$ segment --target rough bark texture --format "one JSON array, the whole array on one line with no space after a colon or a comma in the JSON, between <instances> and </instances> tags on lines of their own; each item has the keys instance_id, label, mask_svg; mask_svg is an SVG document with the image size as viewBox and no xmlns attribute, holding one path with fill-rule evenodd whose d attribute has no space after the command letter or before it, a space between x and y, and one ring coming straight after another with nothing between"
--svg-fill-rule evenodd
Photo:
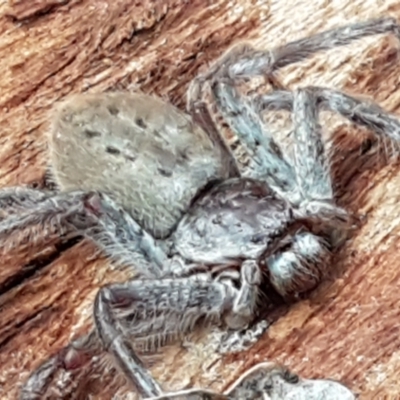
<instances>
[{"instance_id":1,"label":"rough bark texture","mask_svg":"<svg viewBox=\"0 0 400 400\"><path fill-rule=\"evenodd\" d=\"M233 0L205 1L167 0L161 1L141 0L16 0L4 1L0 2L0 127L0 186L27 184L43 186L46 167L46 133L49 111L54 103L70 93L121 88L156 93L183 108L186 87L200 66L215 58L234 41L251 38L260 47L272 47L328 28L371 17L392 15L400 19L400 0L271 1ZM398 253L400 230L400 165L398 161L386 162L381 150L371 142L368 134L332 117L323 122L335 139L333 166L340 202L344 206L367 216L348 244L340 251L332 268L334 272L309 298L285 310L258 342L248 351L232 355L219 355L214 350L212 337L205 335L196 339L194 345L184 347L174 346L166 349L152 367L153 374L170 390L190 386L222 389L246 369L258 361L277 360L305 377L329 377L343 381L366 398L399 398L398 373L400 365L399 289L400 265ZM98 288L105 283L129 279L131 271L111 268L107 261L96 255L94 247L88 243L60 247L50 243L35 261L25 261L23 253L3 251L0 269L0 398L15 399L20 384L39 363L68 343L72 337L88 331L91 325L91 304ZM290 88L308 84L328 86L372 98L387 109L400 114L399 67L395 41L380 37L374 37L317 56L306 62L291 66L282 71L282 82ZM106 365L84 372L83 377L91 372L94 378L89 388L97 399L120 398L129 391L115 376L115 372ZM287 120L277 116L273 121L276 128L287 126ZM94 379L104 375L105 380Z\"/></svg>"}]
</instances>

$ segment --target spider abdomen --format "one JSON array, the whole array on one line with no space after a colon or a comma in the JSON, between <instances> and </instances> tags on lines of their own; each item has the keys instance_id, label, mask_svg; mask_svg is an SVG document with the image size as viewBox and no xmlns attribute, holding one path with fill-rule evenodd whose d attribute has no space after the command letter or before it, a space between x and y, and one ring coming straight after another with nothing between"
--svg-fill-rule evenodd
<instances>
[{"instance_id":1,"label":"spider abdomen","mask_svg":"<svg viewBox=\"0 0 400 400\"><path fill-rule=\"evenodd\" d=\"M173 106L155 97L137 93L114 92L100 95L90 94L73 96L58 107L50 135L50 150L52 171L57 184L62 191L69 191L79 189L106 192L127 211L148 231L158 238L167 236L190 206L191 200L204 186L213 181L227 178L230 174L229 161L203 130L192 122L191 118Z\"/></svg>"}]
</instances>

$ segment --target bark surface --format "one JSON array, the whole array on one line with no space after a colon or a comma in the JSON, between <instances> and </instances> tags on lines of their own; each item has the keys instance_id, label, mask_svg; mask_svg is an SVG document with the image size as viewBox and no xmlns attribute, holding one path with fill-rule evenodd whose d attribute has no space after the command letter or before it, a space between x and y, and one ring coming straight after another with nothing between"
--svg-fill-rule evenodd
<instances>
[{"instance_id":1,"label":"bark surface","mask_svg":"<svg viewBox=\"0 0 400 400\"><path fill-rule=\"evenodd\" d=\"M322 30L371 17L391 15L400 20L400 0L334 0L329 2L313 0L280 1L228 0L209 1L201 0L112 0L2 0L0 5L0 182L2 187L25 184L35 186L45 186L46 160L46 133L51 106L69 94L88 90L99 92L115 88L155 93L183 109L187 86L200 67L204 67L234 42L247 39L264 48L277 46ZM168 390L198 386L221 390L253 364L266 360L280 361L305 377L329 377L342 381L366 398L398 398L398 371L400 367L400 316L398 283L400 279L400 163L397 158L387 162L384 147L377 145L368 133L336 118L326 117L323 124L333 139L333 170L340 204L355 212L366 215L360 227L336 257L331 276L308 298L281 312L261 339L248 350L237 354L222 355L214 352L218 334L194 337L191 345L168 347L153 364L152 371ZM72 338L88 331L92 325L91 304L98 288L106 283L128 280L132 271L115 269L86 242L61 246L49 243L34 260L27 260L23 249L19 252L2 249L0 272L0 398L15 399L20 385L38 364L67 344ZM350 46L335 49L284 69L280 74L281 83L290 88L312 84L331 87L375 100L388 110L400 115L398 42L385 36L362 40ZM82 372L69 398L115 399L124 397L129 391L108 362ZM288 117L278 114L269 118L275 128L285 130L289 123Z\"/></svg>"}]
</instances>

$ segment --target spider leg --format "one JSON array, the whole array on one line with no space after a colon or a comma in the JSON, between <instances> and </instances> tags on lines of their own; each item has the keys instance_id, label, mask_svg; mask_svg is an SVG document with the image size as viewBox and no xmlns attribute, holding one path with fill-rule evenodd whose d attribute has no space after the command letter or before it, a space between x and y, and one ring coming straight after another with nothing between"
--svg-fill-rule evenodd
<instances>
[{"instance_id":1,"label":"spider leg","mask_svg":"<svg viewBox=\"0 0 400 400\"><path fill-rule=\"evenodd\" d=\"M400 141L400 121L397 116L390 114L375 103L350 96L342 92L327 88L319 87L306 87L307 91L317 99L318 108L338 113L352 122L370 129L376 133L385 135L399 143ZM268 94L256 96L253 101L255 108L259 111L267 111L280 110L293 111L294 94L289 91L276 91Z\"/></svg>"},{"instance_id":2,"label":"spider leg","mask_svg":"<svg viewBox=\"0 0 400 400\"><path fill-rule=\"evenodd\" d=\"M91 224L84 220L85 209L84 202L88 194L83 192L74 192L70 193L61 193L49 198L44 199L26 209L24 213L12 215L4 220L0 224L0 238L2 239L16 231L31 228L38 225L44 225L61 227L65 227L74 225L78 228L85 228ZM28 206L28 201L24 204Z\"/></svg>"},{"instance_id":3,"label":"spider leg","mask_svg":"<svg viewBox=\"0 0 400 400\"><path fill-rule=\"evenodd\" d=\"M28 210L33 207L40 202L48 198L54 194L51 192L23 187L8 187L0 190L0 220L3 219L12 214L20 213Z\"/></svg>"},{"instance_id":4,"label":"spider leg","mask_svg":"<svg viewBox=\"0 0 400 400\"><path fill-rule=\"evenodd\" d=\"M318 121L318 99L308 90L298 90L295 95L280 90L267 95L271 101L264 108L275 108L293 109L295 130L294 160L291 164L285 157L281 149L267 130L260 117L260 102L246 103L234 86L217 80L212 86L213 93L222 114L233 130L242 140L251 156L254 166L249 174L253 178L265 180L269 186L286 198L294 205L304 208L305 215L312 218L317 207L320 214L327 212L326 221L334 214L337 223L342 219L347 224L347 213L333 205L333 191L330 176L329 166L325 159L324 148L320 133L320 127Z\"/></svg>"},{"instance_id":5,"label":"spider leg","mask_svg":"<svg viewBox=\"0 0 400 400\"><path fill-rule=\"evenodd\" d=\"M335 204L329 165L326 158L318 116L319 98L313 88L297 89L293 94L278 92L262 98L270 101L265 108L281 106L286 108L292 106L294 127L293 166L296 172L296 177L301 199L294 209L295 218L304 219L313 225L313 232L299 232L289 239L289 248L283 243L285 250L277 252L266 260L271 282L277 291L285 298L290 298L300 293L314 288L319 282L323 276L329 260L330 253L327 245L322 238L327 237L331 246L335 246L343 241L350 226L351 218L347 212ZM315 235L316 231L320 236Z\"/></svg>"},{"instance_id":6,"label":"spider leg","mask_svg":"<svg viewBox=\"0 0 400 400\"><path fill-rule=\"evenodd\" d=\"M370 105L339 92L321 88L307 87L294 92L284 91L278 91L255 97L252 107L259 111L284 109L293 112L294 134L294 141L292 163L295 171L298 188L300 195L300 202L294 203L290 197L285 196L298 207L299 213L317 223L322 221L328 226L347 229L350 223L350 217L346 211L336 206L334 200L334 196L330 173L330 166L327 161L319 121L319 111L321 107L338 112L354 122L358 120L360 124L382 130L384 126L386 131L390 130L393 132L400 127L399 121L395 118L390 116L376 105Z\"/></svg>"},{"instance_id":7,"label":"spider leg","mask_svg":"<svg viewBox=\"0 0 400 400\"><path fill-rule=\"evenodd\" d=\"M53 380L60 367L64 372L71 373L76 369L80 368L96 355L101 352L101 346L96 333L93 329L89 334L82 337L72 342L62 350L41 364L28 378L22 387L19 396L19 400L39 400L44 398L47 389ZM68 382L64 378L63 382Z\"/></svg>"},{"instance_id":8,"label":"spider leg","mask_svg":"<svg viewBox=\"0 0 400 400\"><path fill-rule=\"evenodd\" d=\"M40 239L38 232L38 226L48 234L57 238L67 234L87 236L92 240L109 256L117 263L131 265L138 268L142 267L141 272L147 275L160 276L162 269L167 262L167 257L157 245L154 239L137 224L129 214L119 207L106 195L84 192L57 193L55 196L44 199L24 213L12 215L0 222L0 241L9 241L11 236L9 247L16 247L16 240L22 241L28 237L30 244ZM17 238L12 237L15 232L19 233Z\"/></svg>"},{"instance_id":9,"label":"spider leg","mask_svg":"<svg viewBox=\"0 0 400 400\"><path fill-rule=\"evenodd\" d=\"M45 393L43 389L47 387L52 380L54 375L59 367L59 363L57 357L52 357L45 362L30 375L28 379L23 385L20 391L19 396L19 400L37 400L42 399Z\"/></svg>"},{"instance_id":10,"label":"spider leg","mask_svg":"<svg viewBox=\"0 0 400 400\"><path fill-rule=\"evenodd\" d=\"M375 103L355 98L344 93L326 88L312 87L308 89L312 95L316 97L322 108L338 113L352 122L370 129L375 133L385 135L396 142L400 142L400 120L395 116L387 112Z\"/></svg>"},{"instance_id":11,"label":"spider leg","mask_svg":"<svg viewBox=\"0 0 400 400\"><path fill-rule=\"evenodd\" d=\"M158 245L153 237L148 233L124 210L120 207L109 197L103 194L99 194L91 197L86 203L88 211L97 217L98 224L92 228L86 230L85 235L95 242L102 250L106 254L115 262L121 265L131 265L141 273L147 277L161 277L168 273L169 260L167 256L164 252Z\"/></svg>"},{"instance_id":12,"label":"spider leg","mask_svg":"<svg viewBox=\"0 0 400 400\"><path fill-rule=\"evenodd\" d=\"M164 275L168 272L161 269L167 265L167 257L157 245L152 237L139 226L125 211L118 207L112 199L105 195L97 193L75 192L71 193L62 193L42 201L31 209L26 214L11 216L0 223L0 240L4 240L10 233L24 229L29 233L34 233L34 226L39 224L45 229L50 229L55 236L69 229L79 235L85 235L95 242L101 249L115 261L139 269L142 275L153 278ZM79 339L69 345L58 354L54 356L41 365L28 379L21 392L21 399L25 400L42 398L41 394L46 392L48 386L58 369L62 368L67 373L83 365L93 354L91 347L84 339Z\"/></svg>"},{"instance_id":13,"label":"spider leg","mask_svg":"<svg viewBox=\"0 0 400 400\"><path fill-rule=\"evenodd\" d=\"M12 208L8 216L0 222L0 242L4 257L15 252L17 253L12 261L26 262L32 257L36 257L43 250L43 246L50 246L82 235L84 229L96 223L96 221L85 213L84 200L88 194L80 192L58 194L50 197L39 192L37 196L22 197L18 199L15 195L7 197L3 196L7 203L10 199L19 201L12 203Z\"/></svg>"},{"instance_id":14,"label":"spider leg","mask_svg":"<svg viewBox=\"0 0 400 400\"><path fill-rule=\"evenodd\" d=\"M271 50L259 50L246 43L239 44L231 48L219 59L211 67L208 71L198 76L193 84L195 86L203 83L207 80L217 78L226 78L231 79L252 77L257 75L264 76L268 76L276 70L286 66L303 60L318 52L331 49L340 46L344 46L364 37L387 33L393 33L400 39L400 32L399 25L395 19L390 17L384 17L355 23L321 32L306 38L300 39L275 48Z\"/></svg>"},{"instance_id":15,"label":"spider leg","mask_svg":"<svg viewBox=\"0 0 400 400\"><path fill-rule=\"evenodd\" d=\"M318 110L322 109L338 113L352 122L365 127L379 135L388 137L396 143L400 143L400 120L395 116L387 112L375 103L355 98L339 91L320 87L307 87L294 92L284 91L277 91L269 94L257 96L254 100L253 107L259 111L284 109L293 112L295 131L294 156L294 165L303 200L306 200L306 213L316 206L319 210L320 215L329 210L322 206L322 202L333 202L333 192L328 163L325 158L325 152L320 132L321 128L318 122ZM337 207L337 216L341 213Z\"/></svg>"},{"instance_id":16,"label":"spider leg","mask_svg":"<svg viewBox=\"0 0 400 400\"><path fill-rule=\"evenodd\" d=\"M391 32L400 38L399 26L394 18L378 18L333 29L266 51L255 49L251 45L243 43L233 47L210 67L208 71L199 75L192 83L188 92L188 109L193 108L193 104L201 100L208 81L212 81L212 90L220 110L232 129L246 147L253 161L251 175L259 179L264 179L276 190L281 193L292 193L292 199L294 203L298 197L295 174L288 162L282 156L280 149L263 126L259 116L250 106L243 101L234 86L236 79L249 78L259 75L269 77L275 70L307 58L317 52L348 44L363 37ZM281 85L275 85L278 89L282 89Z\"/></svg>"},{"instance_id":17,"label":"spider leg","mask_svg":"<svg viewBox=\"0 0 400 400\"><path fill-rule=\"evenodd\" d=\"M329 165L326 159L324 144L322 138L318 112L317 98L307 89L300 89L295 91L293 105L294 143L293 159L296 172L297 181L301 191L302 198L308 201L315 201L328 202L333 201L333 189L330 174Z\"/></svg>"},{"instance_id":18,"label":"spider leg","mask_svg":"<svg viewBox=\"0 0 400 400\"><path fill-rule=\"evenodd\" d=\"M99 335L106 349L113 355L117 363L128 379L137 389L141 395L149 397L163 395L162 389L143 366L134 349L129 338L149 340L156 344L174 337L178 337L192 330L193 326L202 320L209 323L218 323L222 318L230 326L236 328L246 326L252 318L250 312L254 309L261 277L258 267L253 263L248 263L242 267L242 287L238 290L225 277L219 281L213 279L210 274L206 274L184 278L166 278L158 280L138 280L110 285L101 289L96 297L94 315Z\"/></svg>"},{"instance_id":19,"label":"spider leg","mask_svg":"<svg viewBox=\"0 0 400 400\"><path fill-rule=\"evenodd\" d=\"M228 166L230 173L230 177L240 177L240 171L235 159L233 156L229 147L223 138L219 133L217 128L211 116L206 104L204 100L199 98L192 98L188 105L188 110L192 117L194 122L204 130L209 136L215 145L217 147L221 150L221 154L223 158L229 160L229 163L223 163Z\"/></svg>"},{"instance_id":20,"label":"spider leg","mask_svg":"<svg viewBox=\"0 0 400 400\"><path fill-rule=\"evenodd\" d=\"M235 87L234 84L216 80L211 87L218 106L225 120L236 135L245 147L251 159L249 171L243 173L244 176L248 175L256 179L264 180L279 193L291 193L293 197L296 197L297 185L295 172L293 168L283 155L280 148L266 128L259 115L250 104L245 101Z\"/></svg>"}]
</instances>

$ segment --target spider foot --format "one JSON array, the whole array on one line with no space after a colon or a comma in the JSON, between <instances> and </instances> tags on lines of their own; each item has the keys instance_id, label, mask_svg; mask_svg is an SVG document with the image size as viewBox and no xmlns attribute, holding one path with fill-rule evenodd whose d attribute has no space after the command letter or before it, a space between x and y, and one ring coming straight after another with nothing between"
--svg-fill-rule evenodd
<instances>
[{"instance_id":1,"label":"spider foot","mask_svg":"<svg viewBox=\"0 0 400 400\"><path fill-rule=\"evenodd\" d=\"M19 400L37 400L44 399L51 384L55 378L60 372L63 376L58 385L59 392L67 392L66 387L69 387L73 377L73 373L81 368L89 362L96 355L101 351L100 343L94 330L90 333L74 341L52 357L40 365L29 377L21 389Z\"/></svg>"},{"instance_id":2,"label":"spider foot","mask_svg":"<svg viewBox=\"0 0 400 400\"><path fill-rule=\"evenodd\" d=\"M251 347L253 344L257 343L269 327L270 323L266 320L262 320L249 328L245 330L241 331L232 331L224 332L219 340L221 341L218 345L217 351L222 354L231 353L236 353L244 351Z\"/></svg>"}]
</instances>

